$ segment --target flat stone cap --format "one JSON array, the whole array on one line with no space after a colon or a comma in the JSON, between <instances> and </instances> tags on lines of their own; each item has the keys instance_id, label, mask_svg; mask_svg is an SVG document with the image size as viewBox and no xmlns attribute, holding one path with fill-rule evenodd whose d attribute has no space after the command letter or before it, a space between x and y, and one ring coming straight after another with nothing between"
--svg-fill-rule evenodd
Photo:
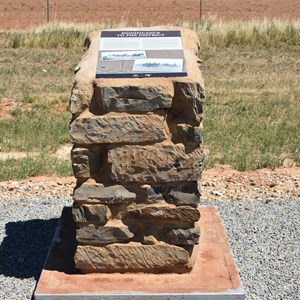
<instances>
[{"instance_id":1,"label":"flat stone cap","mask_svg":"<svg viewBox=\"0 0 300 300\"><path fill-rule=\"evenodd\" d=\"M155 88L173 96L174 92L174 86L176 83L189 84L193 84L199 86L204 90L204 83L200 68L199 70L200 61L198 57L198 52L200 48L199 38L196 32L189 29L172 26L157 26L159 27L125 28L116 28L102 31L164 31L176 30L180 31L185 61L187 76L181 77L166 77L134 78L96 78L96 72L101 31L96 31L89 34L85 43L89 47L76 68L75 82L71 98L71 112L78 115L88 107L94 92L95 87L105 87L109 86L122 88L127 87L136 87L148 89Z\"/></svg>"}]
</instances>

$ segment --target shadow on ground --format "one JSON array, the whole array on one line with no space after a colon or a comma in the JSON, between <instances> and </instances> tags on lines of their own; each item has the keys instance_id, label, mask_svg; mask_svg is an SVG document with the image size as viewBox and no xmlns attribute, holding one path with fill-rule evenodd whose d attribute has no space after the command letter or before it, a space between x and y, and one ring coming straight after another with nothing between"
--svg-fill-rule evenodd
<instances>
[{"instance_id":1,"label":"shadow on ground","mask_svg":"<svg viewBox=\"0 0 300 300\"><path fill-rule=\"evenodd\" d=\"M53 218L54 219L44 220L37 219L26 221L14 222L10 222L5 225L6 235L0 247L0 274L7 276L19 278L29 278L33 277L37 280L39 277L46 259L49 248L59 219Z\"/></svg>"}]
</instances>

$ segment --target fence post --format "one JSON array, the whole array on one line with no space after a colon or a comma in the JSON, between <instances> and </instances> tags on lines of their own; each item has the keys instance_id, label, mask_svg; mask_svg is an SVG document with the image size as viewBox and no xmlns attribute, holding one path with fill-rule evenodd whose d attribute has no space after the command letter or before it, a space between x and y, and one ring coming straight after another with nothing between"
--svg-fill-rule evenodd
<instances>
[{"instance_id":1,"label":"fence post","mask_svg":"<svg viewBox=\"0 0 300 300\"><path fill-rule=\"evenodd\" d=\"M50 20L50 0L47 0L47 21L49 24Z\"/></svg>"},{"instance_id":2,"label":"fence post","mask_svg":"<svg viewBox=\"0 0 300 300\"><path fill-rule=\"evenodd\" d=\"M203 14L202 5L202 0L200 0L200 22L202 22L202 12Z\"/></svg>"}]
</instances>

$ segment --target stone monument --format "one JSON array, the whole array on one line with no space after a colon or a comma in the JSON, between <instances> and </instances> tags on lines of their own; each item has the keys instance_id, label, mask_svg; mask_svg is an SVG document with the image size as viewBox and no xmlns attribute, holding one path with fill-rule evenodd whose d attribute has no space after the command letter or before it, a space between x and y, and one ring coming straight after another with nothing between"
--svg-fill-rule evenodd
<instances>
[{"instance_id":1,"label":"stone monument","mask_svg":"<svg viewBox=\"0 0 300 300\"><path fill-rule=\"evenodd\" d=\"M245 296L220 217L214 207L199 206L200 189L199 182L201 178L203 158L202 131L204 88L198 60L199 42L196 33L191 30L173 27L154 27L150 28L133 28L99 31L90 34L85 43L87 49L76 71L76 75L70 102L72 117L70 128L71 139L74 145L71 155L74 174L77 179L72 207L65 208L54 236L45 265L35 292L35 300L80 299L160 299L211 299L244 300Z\"/></svg>"},{"instance_id":2,"label":"stone monument","mask_svg":"<svg viewBox=\"0 0 300 300\"><path fill-rule=\"evenodd\" d=\"M77 179L77 185L74 192L73 217L77 225L76 239L78 244L75 256L75 266L83 272L149 272L153 273L168 272L183 273L191 270L200 235L199 222L200 214L198 208L200 191L199 184L203 161L202 130L203 104L205 96L203 79L199 67L199 41L195 32L184 28L154 28L124 29L91 33L86 41L87 50L78 66L70 103L70 107L73 117L70 126L71 141L74 145L71 155L74 175Z\"/></svg>"}]
</instances>

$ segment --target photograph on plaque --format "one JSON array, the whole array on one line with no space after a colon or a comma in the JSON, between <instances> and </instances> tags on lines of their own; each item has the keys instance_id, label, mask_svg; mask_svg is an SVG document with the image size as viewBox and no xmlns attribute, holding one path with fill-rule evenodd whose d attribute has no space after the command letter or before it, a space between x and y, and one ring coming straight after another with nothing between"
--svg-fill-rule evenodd
<instances>
[{"instance_id":1,"label":"photograph on plaque","mask_svg":"<svg viewBox=\"0 0 300 300\"><path fill-rule=\"evenodd\" d=\"M148 72L172 73L181 72L182 70L183 60L181 59L143 59L135 61L133 68L133 71L150 73Z\"/></svg>"},{"instance_id":2,"label":"photograph on plaque","mask_svg":"<svg viewBox=\"0 0 300 300\"><path fill-rule=\"evenodd\" d=\"M103 52L101 53L102 57L102 61L114 61L133 60L145 59L147 58L146 53L145 51L120 51L116 52L116 51L114 52Z\"/></svg>"},{"instance_id":3,"label":"photograph on plaque","mask_svg":"<svg viewBox=\"0 0 300 300\"><path fill-rule=\"evenodd\" d=\"M116 78L170 77L187 76L184 54L180 30L171 30L169 31L102 31L100 38L98 59L96 73L96 78Z\"/></svg>"}]
</instances>

